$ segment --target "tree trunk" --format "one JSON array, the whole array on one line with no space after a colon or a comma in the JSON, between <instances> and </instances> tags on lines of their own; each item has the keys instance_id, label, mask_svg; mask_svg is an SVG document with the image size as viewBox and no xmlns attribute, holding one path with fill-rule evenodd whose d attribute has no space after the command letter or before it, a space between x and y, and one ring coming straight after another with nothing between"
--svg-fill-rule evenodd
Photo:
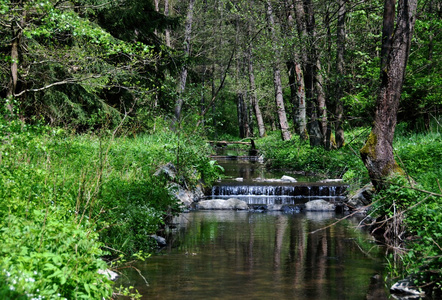
<instances>
[{"instance_id":1,"label":"tree trunk","mask_svg":"<svg viewBox=\"0 0 442 300\"><path fill-rule=\"evenodd\" d=\"M291 136L287 119L283 97L283 93L282 86L280 70L278 64L278 60L280 56L279 50L274 46L275 59L273 67L274 78L275 96L277 111L282 138L284 140L290 140ZM269 0L267 2L267 12L269 28L273 45L275 45L276 41L275 25L271 3Z\"/></svg>"},{"instance_id":2,"label":"tree trunk","mask_svg":"<svg viewBox=\"0 0 442 300\"><path fill-rule=\"evenodd\" d=\"M336 147L339 148L343 146L345 141L344 138L344 131L342 126L343 118L343 107L342 98L344 94L345 82L345 19L346 13L345 0L339 0L338 4L339 6L338 14L337 33L336 62L337 68L336 93L335 121L335 135Z\"/></svg>"},{"instance_id":3,"label":"tree trunk","mask_svg":"<svg viewBox=\"0 0 442 300\"><path fill-rule=\"evenodd\" d=\"M244 92L238 92L237 97L237 112L239 128L240 137L243 138L249 137L251 136L251 132L249 122L249 116L247 104L247 100L246 102L245 99L246 97Z\"/></svg>"},{"instance_id":4,"label":"tree trunk","mask_svg":"<svg viewBox=\"0 0 442 300\"><path fill-rule=\"evenodd\" d=\"M265 127L261 111L258 100L256 94L256 86L253 65L252 48L251 43L248 48L247 58L248 60L248 70L249 76L250 90L251 103L253 107L257 123L259 134L260 137L264 137L266 133L265 131Z\"/></svg>"},{"instance_id":5,"label":"tree trunk","mask_svg":"<svg viewBox=\"0 0 442 300\"><path fill-rule=\"evenodd\" d=\"M165 30L165 38L166 46L170 48L171 47L170 30L169 26L167 26ZM169 0L165 0L164 5L164 15L167 17L169 17Z\"/></svg>"},{"instance_id":6,"label":"tree trunk","mask_svg":"<svg viewBox=\"0 0 442 300\"><path fill-rule=\"evenodd\" d=\"M293 122L298 133L303 141L308 138L306 127L307 122L306 119L305 91L303 74L299 56L294 45L290 50L290 59L286 62L288 74L290 91L291 93L290 101L293 107L292 114ZM295 18L294 15L294 3L288 0L284 0L284 2L286 13L285 18L280 22L285 25L284 28L284 35L291 39L294 39L293 27Z\"/></svg>"},{"instance_id":7,"label":"tree trunk","mask_svg":"<svg viewBox=\"0 0 442 300\"><path fill-rule=\"evenodd\" d=\"M402 174L403 172L396 162L394 158L392 145L397 118L397 114L410 46L413 29L414 28L417 0L399 0L397 11L397 21L394 28L395 0L385 0L382 44L381 55L381 83L377 99L374 125L370 134L364 146L360 151L362 159L368 171L372 182L377 189L384 189L387 185L384 180L390 176L396 174Z\"/></svg>"},{"instance_id":8,"label":"tree trunk","mask_svg":"<svg viewBox=\"0 0 442 300\"><path fill-rule=\"evenodd\" d=\"M10 69L11 73L11 78L7 88L6 97L7 99L6 108L12 116L14 113L14 107L12 101L16 94L17 85L18 81L18 73L19 51L21 39L23 32L22 28L24 27L24 21L26 17L26 10L23 9L23 12L19 22L12 22L12 34L13 38L11 44L11 56L10 58L11 62Z\"/></svg>"},{"instance_id":9,"label":"tree trunk","mask_svg":"<svg viewBox=\"0 0 442 300\"><path fill-rule=\"evenodd\" d=\"M175 105L174 113L174 123L180 122L182 108L183 102L184 104L183 94L185 90L186 83L188 71L188 64L187 60L190 55L190 45L193 16L194 4L195 0L189 0L189 4L187 12L187 16L185 26L185 32L184 49L185 61L181 71L178 89L178 98Z\"/></svg>"},{"instance_id":10,"label":"tree trunk","mask_svg":"<svg viewBox=\"0 0 442 300\"><path fill-rule=\"evenodd\" d=\"M314 92L315 90L315 76L316 68L315 64L316 60L315 55L314 43L312 35L314 26L314 16L310 1L306 1L306 8L309 10L307 15L304 8L303 2L298 0L294 0L295 17L297 26L298 33L301 45L306 45L301 54L303 66L305 97L307 120L307 129L309 140L311 146L319 146L323 144L323 135L318 120L318 110L317 103Z\"/></svg>"},{"instance_id":11,"label":"tree trunk","mask_svg":"<svg viewBox=\"0 0 442 300\"><path fill-rule=\"evenodd\" d=\"M290 86L291 92L294 97L293 101L294 117L295 124L297 125L298 133L303 141L308 139L307 129L306 108L306 101L304 82L304 76L301 65L296 58L292 61L288 62L288 69Z\"/></svg>"}]
</instances>

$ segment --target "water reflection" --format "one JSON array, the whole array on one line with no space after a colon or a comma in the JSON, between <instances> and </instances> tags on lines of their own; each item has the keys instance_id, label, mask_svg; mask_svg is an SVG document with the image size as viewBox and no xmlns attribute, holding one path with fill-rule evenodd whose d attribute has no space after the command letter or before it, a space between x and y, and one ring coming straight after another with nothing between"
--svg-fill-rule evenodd
<instances>
[{"instance_id":1,"label":"water reflection","mask_svg":"<svg viewBox=\"0 0 442 300\"><path fill-rule=\"evenodd\" d=\"M136 273L128 275L130 279L145 299L292 299L387 299L387 295L382 286L382 281L375 284L370 280L373 275L382 273L382 254L370 241L368 235L356 230L351 222L344 222L312 234L310 233L335 221L335 215L331 213L284 214L275 212L262 214L245 212L221 211L193 212L180 216L179 229L172 237L173 241L172 245L136 266L150 283L146 286ZM372 297L376 292L376 298Z\"/></svg>"}]
</instances>

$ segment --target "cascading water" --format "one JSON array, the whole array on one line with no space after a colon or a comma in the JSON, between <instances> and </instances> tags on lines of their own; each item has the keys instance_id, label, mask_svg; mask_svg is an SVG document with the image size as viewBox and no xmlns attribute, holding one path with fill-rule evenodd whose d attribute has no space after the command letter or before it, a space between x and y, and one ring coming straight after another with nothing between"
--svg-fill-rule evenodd
<instances>
[{"instance_id":1,"label":"cascading water","mask_svg":"<svg viewBox=\"0 0 442 300\"><path fill-rule=\"evenodd\" d=\"M334 202L338 202L344 199L344 193L347 187L341 183L328 183L313 181L318 178L302 176L290 175L296 177L297 182L287 182L279 179L284 173L269 173L261 163L255 159L250 159L242 160L235 157L235 159L224 158L217 161L225 169L226 179L213 186L211 192L206 195L206 199L221 199L236 198L245 201L250 207L259 206L273 206L270 208L278 210L283 208L283 206L298 206L314 199L322 199Z\"/></svg>"}]
</instances>

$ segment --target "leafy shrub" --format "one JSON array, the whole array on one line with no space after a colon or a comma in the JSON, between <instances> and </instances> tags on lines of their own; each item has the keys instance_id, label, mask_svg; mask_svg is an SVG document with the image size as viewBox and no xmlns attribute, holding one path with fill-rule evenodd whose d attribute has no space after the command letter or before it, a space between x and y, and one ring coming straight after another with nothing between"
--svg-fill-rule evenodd
<instances>
[{"instance_id":1,"label":"leafy shrub","mask_svg":"<svg viewBox=\"0 0 442 300\"><path fill-rule=\"evenodd\" d=\"M125 137L117 138L107 134L73 136L60 129L53 129L42 125L30 126L16 121L8 123L0 119L0 199L0 242L3 246L0 250L0 299L14 299L24 297L54 299L60 298L75 299L97 299L108 298L112 293L112 283L97 273L98 269L106 268L106 264L101 260L103 256L116 253L105 252L101 249L113 249L128 255L143 250L150 251L152 244L149 235L156 232L163 223L165 218L181 211L176 199L172 196L165 178L154 176L155 171L162 165L171 162L178 167L177 183L193 187L203 178L208 184L219 176L219 169L208 157L209 149L202 139L191 139L166 131L147 136L141 136L133 139Z\"/></svg>"},{"instance_id":2,"label":"leafy shrub","mask_svg":"<svg viewBox=\"0 0 442 300\"><path fill-rule=\"evenodd\" d=\"M98 236L93 227L85 223L81 225L74 222L72 218L63 217L64 213L53 207L49 207L45 210L34 210L25 218L10 215L4 220L0 234L0 241L2 245L0 252L0 273L3 280L0 286L0 298L5 299L27 298L40 299L96 299L109 298L112 294L112 283L103 275L98 274L98 270L107 268L106 264L100 257L104 254L98 241Z\"/></svg>"}]
</instances>

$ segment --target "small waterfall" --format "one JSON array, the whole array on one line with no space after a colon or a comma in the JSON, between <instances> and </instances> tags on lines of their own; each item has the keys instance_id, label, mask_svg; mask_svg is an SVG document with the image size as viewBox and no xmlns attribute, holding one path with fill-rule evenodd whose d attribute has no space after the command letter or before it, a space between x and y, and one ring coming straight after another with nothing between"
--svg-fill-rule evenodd
<instances>
[{"instance_id":1,"label":"small waterfall","mask_svg":"<svg viewBox=\"0 0 442 300\"><path fill-rule=\"evenodd\" d=\"M300 203L304 203L314 198L329 199L342 199L346 189L345 185L330 184L322 183L304 183L276 184L250 183L246 184L236 183L226 183L213 186L210 197L211 199L224 198L237 198L245 201L249 204L287 204L287 205Z\"/></svg>"},{"instance_id":2,"label":"small waterfall","mask_svg":"<svg viewBox=\"0 0 442 300\"><path fill-rule=\"evenodd\" d=\"M343 199L346 186L341 183L316 182L314 178L301 175L295 178L299 182L290 182L282 180L283 174L267 170L257 157L241 156L216 156L218 163L224 168L226 179L214 186L209 194L206 194L206 199L221 199L236 198L244 201L251 206L259 207L266 206L274 206L274 208L285 206L295 206L302 205L307 202L314 199L321 199L333 201Z\"/></svg>"}]
</instances>

